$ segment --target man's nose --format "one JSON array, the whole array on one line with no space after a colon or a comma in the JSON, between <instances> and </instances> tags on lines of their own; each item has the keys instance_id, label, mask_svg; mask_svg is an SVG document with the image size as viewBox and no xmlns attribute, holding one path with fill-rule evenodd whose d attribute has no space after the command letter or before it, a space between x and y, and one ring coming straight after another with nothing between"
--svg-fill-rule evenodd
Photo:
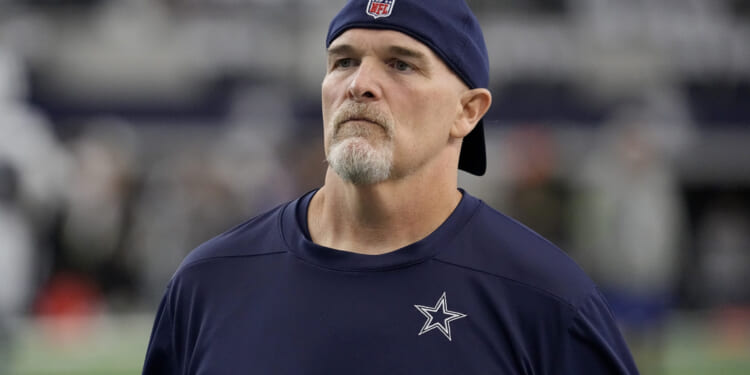
<instances>
[{"instance_id":1,"label":"man's nose","mask_svg":"<svg viewBox=\"0 0 750 375\"><path fill-rule=\"evenodd\" d=\"M382 93L380 83L381 78L379 76L380 73L376 65L377 63L370 60L366 60L361 62L356 71L351 78L348 89L348 96L353 100L360 102L372 101L380 98Z\"/></svg>"}]
</instances>

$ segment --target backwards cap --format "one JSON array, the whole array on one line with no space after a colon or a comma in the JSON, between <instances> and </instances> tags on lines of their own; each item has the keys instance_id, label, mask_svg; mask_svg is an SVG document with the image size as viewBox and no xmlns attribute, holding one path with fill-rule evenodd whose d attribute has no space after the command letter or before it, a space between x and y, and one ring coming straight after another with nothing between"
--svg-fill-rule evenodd
<instances>
[{"instance_id":1,"label":"backwards cap","mask_svg":"<svg viewBox=\"0 0 750 375\"><path fill-rule=\"evenodd\" d=\"M489 80L489 60L482 32L476 18L464 0L348 0L345 6L331 21L326 40L326 47L346 30L353 28L384 29L399 31L420 41L434 51L459 78L470 88L487 88ZM463 139L458 168L481 177L486 171L486 162L483 120L480 120L474 129Z\"/></svg>"}]
</instances>

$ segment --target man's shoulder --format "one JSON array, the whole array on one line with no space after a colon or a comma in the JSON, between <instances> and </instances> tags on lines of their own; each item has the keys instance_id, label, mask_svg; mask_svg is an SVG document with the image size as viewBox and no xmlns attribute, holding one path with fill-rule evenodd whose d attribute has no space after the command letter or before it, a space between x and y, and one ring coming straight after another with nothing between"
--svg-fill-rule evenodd
<instances>
[{"instance_id":1,"label":"man's shoulder","mask_svg":"<svg viewBox=\"0 0 750 375\"><path fill-rule=\"evenodd\" d=\"M439 254L435 259L478 272L498 279L503 282L514 284L520 288L546 295L570 306L577 306L593 292L595 284L575 262L561 249L526 226L485 204L482 202L478 211L464 229L457 244Z\"/></svg>"},{"instance_id":2,"label":"man's shoulder","mask_svg":"<svg viewBox=\"0 0 750 375\"><path fill-rule=\"evenodd\" d=\"M241 223L221 234L205 242L193 250L187 255L178 268L177 273L202 262L237 257L248 257L285 252L286 248L281 231L281 219L283 211L293 202L287 202Z\"/></svg>"}]
</instances>

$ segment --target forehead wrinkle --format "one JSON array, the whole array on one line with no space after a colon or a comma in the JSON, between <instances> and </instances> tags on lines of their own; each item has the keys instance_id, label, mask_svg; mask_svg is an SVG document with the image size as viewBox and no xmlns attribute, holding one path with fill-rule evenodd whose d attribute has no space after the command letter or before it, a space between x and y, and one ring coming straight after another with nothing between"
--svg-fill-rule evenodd
<instances>
[{"instance_id":1,"label":"forehead wrinkle","mask_svg":"<svg viewBox=\"0 0 750 375\"><path fill-rule=\"evenodd\" d=\"M423 48L429 51L429 48L419 41L408 35L394 30L364 29L358 29L354 29L348 30L332 41L328 48L328 53L345 52L353 52L362 49L362 45L369 44L373 47L386 49L389 53L402 55L410 57L426 57L426 54L419 49ZM380 34L384 37L373 38L368 35Z\"/></svg>"}]
</instances>

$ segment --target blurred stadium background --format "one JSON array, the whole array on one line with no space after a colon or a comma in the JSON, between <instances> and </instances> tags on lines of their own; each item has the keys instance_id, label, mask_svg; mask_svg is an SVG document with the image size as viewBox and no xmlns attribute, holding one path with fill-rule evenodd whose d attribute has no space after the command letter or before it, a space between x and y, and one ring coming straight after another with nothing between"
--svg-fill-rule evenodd
<instances>
[{"instance_id":1,"label":"blurred stadium background","mask_svg":"<svg viewBox=\"0 0 750 375\"><path fill-rule=\"evenodd\" d=\"M345 0L0 0L0 374L139 374L155 309L164 287L178 263L193 247L244 219L322 184L323 168L319 89L324 72L324 37L328 22ZM493 106L486 120L490 165L486 177L460 176L460 184L552 240L569 252L606 291L644 374L750 374L750 64L750 0L470 0L482 23L491 57Z\"/></svg>"}]
</instances>

